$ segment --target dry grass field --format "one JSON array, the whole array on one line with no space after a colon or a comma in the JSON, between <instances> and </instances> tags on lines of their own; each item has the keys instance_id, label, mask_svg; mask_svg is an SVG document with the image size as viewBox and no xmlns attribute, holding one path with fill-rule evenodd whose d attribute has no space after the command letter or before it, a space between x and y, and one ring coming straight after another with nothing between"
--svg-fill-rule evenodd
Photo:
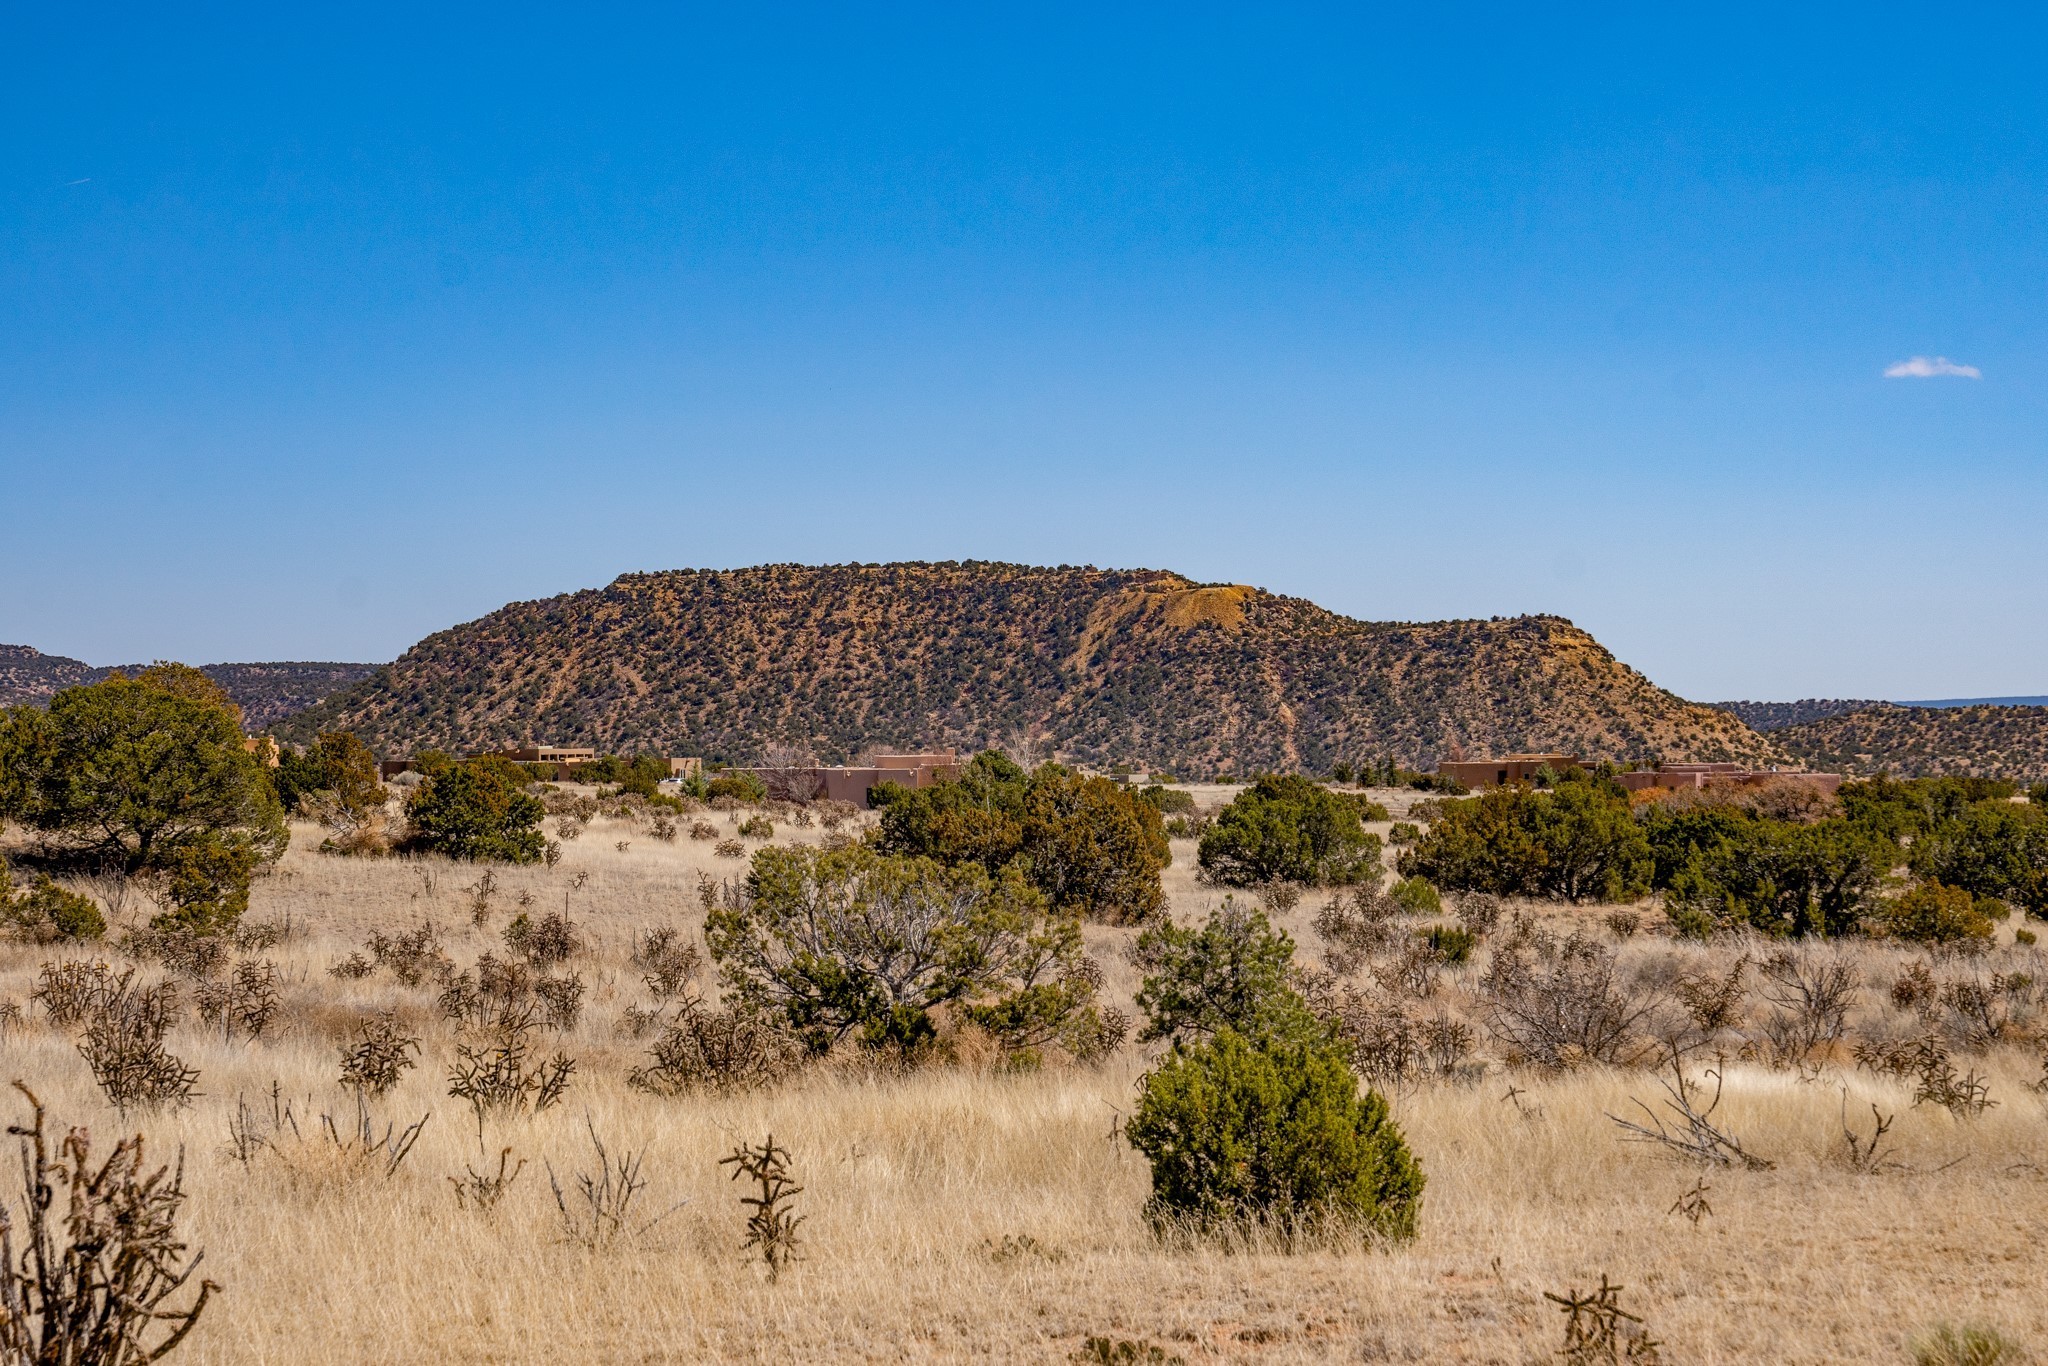
<instances>
[{"instance_id":1,"label":"dry grass field","mask_svg":"<svg viewBox=\"0 0 2048 1366\"><path fill-rule=\"evenodd\" d=\"M202 1073L190 1107L121 1117L103 1101L71 1037L31 1012L0 1039L6 1070L101 1141L140 1127L160 1157L185 1150L192 1236L224 1291L176 1359L189 1362L1063 1361L1097 1336L1199 1361L1555 1361L1563 1318L1543 1294L1616 1280L1670 1363L1911 1362L1914 1337L1939 1322L1992 1324L2017 1342L2048 1351L2048 1141L2038 1048L1972 1057L1996 1105L1964 1119L1841 1057L1801 1072L1730 1060L1720 1121L1773 1168L1704 1170L1623 1138L1609 1116L1660 1095L1650 1070L1590 1068L1556 1075L1478 1060L1460 1078L1405 1084L1390 1099L1428 1178L1419 1239L1395 1250L1284 1252L1163 1247L1142 1222L1147 1166L1116 1134L1147 1058L1134 1044L1107 1065L1012 1075L965 1063L900 1076L846 1066L757 1093L661 1100L624 1085L647 1045L619 1031L625 1009L648 999L629 956L635 936L663 925L698 932L697 875L738 871L706 841L655 842L644 826L599 816L554 869L503 869L484 926L471 925L473 867L322 857L312 826L258 891L249 920L291 924L285 941L260 951L284 976L284 1012L261 1041L226 1040L187 1017L171 1048ZM590 946L572 965L588 983L582 1020L560 1043L578 1062L565 1102L540 1116L477 1125L447 1088L453 1034L434 1009L434 988L328 974L369 935L432 920L458 967L493 949L523 893L537 912L566 906ZM360 1019L388 1008L425 1038L420 1065L374 1107L378 1127L432 1117L396 1174L337 1155L318 1117L352 1128L356 1103L337 1081L340 1047ZM793 1154L804 1257L774 1284L741 1251L743 1212L721 1156L770 1133ZM660 1221L593 1250L566 1236L550 1185L596 1169L590 1132L643 1160L639 1221ZM452 1179L493 1167L506 1147L526 1168L494 1211L459 1208ZM1844 1118L1867 1135L1872 1103L1893 1116L1888 1167L1860 1172L1845 1157ZM1089 930L1110 998L1127 1003L1137 975L1123 955L1130 931ZM1859 947L1863 1016L1882 1017L1886 988L1910 955ZM25 1003L50 949L0 947L0 999ZM1193 846L1180 842L1167 880L1176 916L1198 917L1217 897L1193 880ZM1724 961L1734 949L1681 947L1647 929L1621 945L1631 962L1687 954ZM241 1159L230 1144L231 1122L244 1106L271 1141ZM1312 897L1278 918L1316 959ZM1709 1212L1695 1223L1671 1208L1704 1174ZM1447 974L1442 999L1461 1002L1477 964ZM2000 970L2035 969L2005 929ZM296 1125L274 1133L273 1104L289 1103Z\"/></svg>"}]
</instances>

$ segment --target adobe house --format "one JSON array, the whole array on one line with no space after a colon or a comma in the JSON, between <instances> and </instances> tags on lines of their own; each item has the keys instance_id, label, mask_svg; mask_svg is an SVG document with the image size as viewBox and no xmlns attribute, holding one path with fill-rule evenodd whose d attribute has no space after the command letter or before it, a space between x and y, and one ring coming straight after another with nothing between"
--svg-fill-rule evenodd
<instances>
[{"instance_id":1,"label":"adobe house","mask_svg":"<svg viewBox=\"0 0 2048 1366\"><path fill-rule=\"evenodd\" d=\"M760 779L772 797L795 800L827 799L866 806L870 789L884 782L915 789L958 778L961 765L957 750L940 752L908 753L881 753L870 755L870 763L862 766L760 767L738 769Z\"/></svg>"},{"instance_id":2,"label":"adobe house","mask_svg":"<svg viewBox=\"0 0 2048 1366\"><path fill-rule=\"evenodd\" d=\"M1439 761L1438 775L1450 778L1470 789L1532 783L1538 772L1546 768L1555 773L1580 764L1579 756L1559 753L1524 753L1477 760Z\"/></svg>"}]
</instances>

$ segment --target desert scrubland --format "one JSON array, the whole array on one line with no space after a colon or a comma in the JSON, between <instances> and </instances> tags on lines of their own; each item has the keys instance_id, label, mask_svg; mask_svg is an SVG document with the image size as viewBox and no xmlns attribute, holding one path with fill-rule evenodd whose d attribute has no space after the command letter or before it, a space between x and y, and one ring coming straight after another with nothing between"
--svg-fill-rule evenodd
<instances>
[{"instance_id":1,"label":"desert scrubland","mask_svg":"<svg viewBox=\"0 0 2048 1366\"><path fill-rule=\"evenodd\" d=\"M1953 1052L1989 1105L1915 1103L1920 1081L1857 1064L1853 1043L1963 1026L1895 1003L1892 985L1917 961L1938 981L2040 973L2038 953L2011 938L1965 958L1870 942L1791 950L1840 958L1858 982L1843 1036L1794 1067L1743 1051L1740 1025L1693 1054L1688 1076L1714 1066L1725 1082L1714 1124L1767 1166L1703 1164L1629 1137L1614 1121L1661 1105L1652 1019L1643 1020L1637 1066L1512 1065L1474 994L1489 953L1519 909L1556 935L1583 929L1677 1029L1676 981L1724 972L1752 943L1674 941L1648 907L1625 937L1603 908L1514 905L1469 962L1434 971L1416 1010L1469 1023L1470 1046L1445 1066L1383 1081L1395 1118L1428 1177L1418 1236L1407 1245L1285 1248L1162 1243L1144 1220L1148 1166L1118 1132L1156 1047L1127 1043L1107 1060L1010 1072L963 1041L949 1061L907 1070L851 1062L816 1065L766 1089L655 1096L626 1085L649 1048L626 1019L652 1002L631 955L651 930L700 936L699 876L730 877L746 866L704 840L651 838L646 815L614 806L564 845L560 866L499 868L480 912L475 864L321 855L318 827L295 823L290 851L257 886L244 926L270 926L211 970L223 978L243 959L275 964L280 1008L257 1040L201 1022L188 1007L168 1046L200 1075L189 1105L119 1113L101 1095L74 1039L30 1001L45 963L131 960L113 945L149 908L125 906L105 946L0 946L0 1000L26 1007L0 1041L6 1069L99 1142L140 1129L158 1159L185 1154L189 1237L222 1290L176 1359L189 1362L1061 1360L1104 1348L1126 1361L1555 1361L1565 1318L1544 1293L1588 1290L1610 1277L1667 1362L1913 1361L1913 1344L1939 1323L1990 1325L2018 1344L2048 1344L2040 1258L2048 1233L2048 1123L2040 1048L2021 1021L2002 1042ZM585 947L563 967L586 983L579 1020L544 1039L576 1063L562 1102L536 1116L477 1118L449 1089L454 1042L432 975L409 987L383 967L354 980L330 972L369 940L431 925L452 970L505 951L503 928L520 912L566 911ZM770 1134L791 1153L801 1258L773 1281L742 1243L745 1213L725 1155ZM339 1082L341 1055L364 1021L385 1012L422 1041L417 1066L368 1106L373 1137L426 1121L402 1163L359 1151L357 1101ZM646 1181L615 1237L585 1237L575 1178L599 1171L592 1134ZM1103 999L1129 1012L1140 972L1127 957L1135 930L1088 926ZM1176 839L1165 883L1173 916L1196 921L1223 896L1196 880L1193 842ZM1312 924L1331 893L1312 891L1275 917L1312 966L1325 956ZM523 1165L493 1209L457 1197L462 1181ZM782 824L776 842L819 842L826 832ZM1752 986L1737 1018L1754 1023L1770 1008ZM1873 1108L1890 1125L1872 1159ZM1399 817L1413 794L1378 792ZM2001 1008L2022 1012L2024 985Z\"/></svg>"}]
</instances>

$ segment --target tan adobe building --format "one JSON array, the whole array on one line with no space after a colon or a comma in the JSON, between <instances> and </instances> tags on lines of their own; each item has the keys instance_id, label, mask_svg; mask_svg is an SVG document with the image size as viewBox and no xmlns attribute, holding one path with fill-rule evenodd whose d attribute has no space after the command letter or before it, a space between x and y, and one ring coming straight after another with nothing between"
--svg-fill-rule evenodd
<instances>
[{"instance_id":1,"label":"tan adobe building","mask_svg":"<svg viewBox=\"0 0 2048 1366\"><path fill-rule=\"evenodd\" d=\"M957 750L940 752L873 754L870 764L856 767L828 766L792 768L757 767L738 770L760 779L772 797L788 800L832 800L866 806L870 789L885 782L916 789L959 778L961 763Z\"/></svg>"},{"instance_id":2,"label":"tan adobe building","mask_svg":"<svg viewBox=\"0 0 2048 1366\"><path fill-rule=\"evenodd\" d=\"M1531 783L1539 771L1546 768L1555 773L1580 764L1577 755L1554 753L1527 753L1477 760L1439 762L1437 771L1440 776L1448 777L1470 789Z\"/></svg>"}]
</instances>

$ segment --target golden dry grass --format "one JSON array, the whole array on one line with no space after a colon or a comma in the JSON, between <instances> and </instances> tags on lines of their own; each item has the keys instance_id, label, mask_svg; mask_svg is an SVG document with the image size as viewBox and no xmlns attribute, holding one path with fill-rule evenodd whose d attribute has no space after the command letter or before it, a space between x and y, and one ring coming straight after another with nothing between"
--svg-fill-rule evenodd
<instances>
[{"instance_id":1,"label":"golden dry grass","mask_svg":"<svg viewBox=\"0 0 2048 1366\"><path fill-rule=\"evenodd\" d=\"M321 858L303 829L279 874L261 885L252 919L291 918L299 932L270 955L289 978L287 1019L273 1040L224 1044L188 1023L172 1047L202 1071L202 1098L185 1110L121 1119L102 1102L70 1039L33 1021L5 1037L6 1072L37 1087L58 1117L102 1136L140 1126L161 1155L185 1145L194 1237L225 1292L178 1359L193 1362L1066 1360L1090 1334L1154 1343L1189 1360L1533 1362L1553 1358L1560 1322L1542 1292L1615 1279L1675 1363L1907 1361L1910 1338L1937 1320L1982 1322L2048 1347L2039 1258L2048 1236L2048 1139L2034 1058L2017 1050L1989 1061L1997 1107L1973 1122L1912 1102L1910 1089L1838 1069L1806 1082L1789 1073L1732 1066L1723 1117L1775 1170L1708 1172L1712 1213L1696 1227L1668 1211L1699 1171L1620 1139L1606 1115L1658 1094L1649 1073L1501 1074L1396 1094L1393 1109L1430 1178L1419 1240L1395 1251L1231 1253L1161 1247L1142 1223L1146 1165L1113 1132L1146 1060L1135 1047L1107 1067L1010 1076L957 1067L904 1076L817 1072L772 1093L659 1101L622 1084L639 1046L615 1033L621 1010L644 995L624 957L633 935L659 923L696 927L696 874L738 868L687 837L667 846L600 818L556 870L505 871L489 929L470 928L459 889L474 869L406 864ZM468 1112L445 1094L450 1041L424 989L336 981L325 970L375 929L393 931L431 913L459 964L492 947L521 890L545 910L567 899L594 948L578 965L592 985L586 1019L567 1044L581 1062L566 1105L536 1119L491 1123L480 1146ZM315 1139L237 1163L225 1146L238 1096L263 1106L275 1081L311 1139L321 1110L347 1122L353 1103L337 1084L338 1045L354 1018L392 1004L427 1027L423 1064L375 1111L400 1124L433 1113L414 1155L391 1180L341 1171ZM645 1151L646 1215L689 1201L645 1236L593 1253L562 1237L544 1163L563 1178L590 1165L586 1123L614 1147ZM803 1262L771 1286L740 1251L742 1212L719 1157L770 1132L794 1153L805 1246ZM490 1216L459 1212L449 1181L508 1145L530 1165L502 1206ZM1841 1160L1845 1090L1848 1116L1867 1130L1870 1100L1894 1115L1898 1170L1858 1175ZM22 1000L46 949L0 949L0 999ZM1117 997L1135 985L1117 931L1090 931ZM1178 915L1206 905L1183 845L1168 879ZM1001 1256L1005 1237L1037 1249Z\"/></svg>"}]
</instances>

